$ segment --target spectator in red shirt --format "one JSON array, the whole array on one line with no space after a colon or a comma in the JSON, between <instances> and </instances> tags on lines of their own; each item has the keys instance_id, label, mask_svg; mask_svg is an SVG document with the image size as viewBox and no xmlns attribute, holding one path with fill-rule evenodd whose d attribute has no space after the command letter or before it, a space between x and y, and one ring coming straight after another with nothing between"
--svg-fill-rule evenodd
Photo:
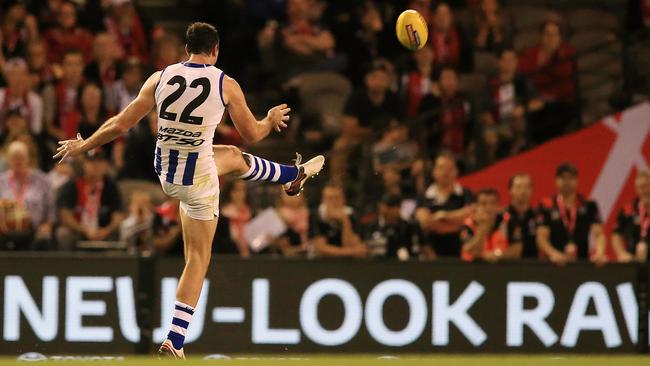
<instances>
[{"instance_id":1,"label":"spectator in red shirt","mask_svg":"<svg viewBox=\"0 0 650 366\"><path fill-rule=\"evenodd\" d=\"M531 133L538 143L564 133L570 123L575 120L577 112L576 106L577 96L577 72L575 60L575 49L568 43L563 41L560 26L556 21L548 21L542 26L540 43L524 51L521 55L519 61L519 72L530 78L546 104L545 112L541 118L533 124L535 128Z\"/></svg>"},{"instance_id":2,"label":"spectator in red shirt","mask_svg":"<svg viewBox=\"0 0 650 366\"><path fill-rule=\"evenodd\" d=\"M54 120L47 121L49 134L61 140L75 138L80 118L78 103L78 95L83 83L83 68L84 66L82 53L79 50L71 49L66 51L63 57L62 69L63 73L62 78L55 86L55 93Z\"/></svg>"},{"instance_id":3,"label":"spectator in red shirt","mask_svg":"<svg viewBox=\"0 0 650 366\"><path fill-rule=\"evenodd\" d=\"M455 70L449 67L445 67L441 70L438 83L433 88L431 94L424 97L419 108L421 117L423 121L423 130L420 135L423 139L424 149L434 154L439 150L448 150L458 157L466 157L469 150L469 139L472 128L471 106L468 100L458 89L458 78Z\"/></svg>"},{"instance_id":4,"label":"spectator in red shirt","mask_svg":"<svg viewBox=\"0 0 650 366\"><path fill-rule=\"evenodd\" d=\"M142 22L135 8L130 0L110 0L111 5L109 14L104 20L104 24L108 32L116 38L126 57L137 57L141 63L147 63L149 57L147 40Z\"/></svg>"},{"instance_id":5,"label":"spectator in red shirt","mask_svg":"<svg viewBox=\"0 0 650 366\"><path fill-rule=\"evenodd\" d=\"M477 259L482 259L491 262L496 262L502 260L520 259L522 248L521 242L513 243L509 243L507 233L507 222L505 222L499 204L499 196L497 191L492 188L487 188L478 192L477 197L477 205L475 213L465 221L465 226L461 232L461 239L464 243L462 249L462 259L469 261Z\"/></svg>"},{"instance_id":6,"label":"spectator in red shirt","mask_svg":"<svg viewBox=\"0 0 650 366\"><path fill-rule=\"evenodd\" d=\"M406 116L412 118L416 116L423 97L431 93L432 85L436 82L433 77L433 53L430 47L425 47L413 53L413 59L414 67L409 73L402 76L402 93L405 100Z\"/></svg>"},{"instance_id":7,"label":"spectator in red shirt","mask_svg":"<svg viewBox=\"0 0 650 366\"><path fill-rule=\"evenodd\" d=\"M43 125L43 102L40 96L31 90L31 82L28 71L28 66L25 60L18 58L14 58L7 61L4 65L4 76L8 84L5 88L0 88L0 137L4 132L5 116L12 111L16 111L27 120L28 124L29 130L33 135L37 135L41 133Z\"/></svg>"},{"instance_id":8,"label":"spectator in red shirt","mask_svg":"<svg viewBox=\"0 0 650 366\"><path fill-rule=\"evenodd\" d=\"M449 66L465 71L469 70L473 62L471 58L471 45L467 40L463 32L454 22L452 12L448 4L442 2L437 4L430 25L429 38L428 42L433 50L434 63L436 67Z\"/></svg>"},{"instance_id":9,"label":"spectator in red shirt","mask_svg":"<svg viewBox=\"0 0 650 366\"><path fill-rule=\"evenodd\" d=\"M524 51L520 57L519 70L531 78L533 82L544 98L551 101L559 101L573 103L576 99L576 82L575 49L567 42L563 41L559 23L552 21L547 21L542 28L541 39L539 44Z\"/></svg>"},{"instance_id":10,"label":"spectator in red shirt","mask_svg":"<svg viewBox=\"0 0 650 366\"><path fill-rule=\"evenodd\" d=\"M61 63L64 55L67 50L74 49L80 49L86 61L90 61L92 47L93 37L91 33L77 24L77 12L76 5L71 1L64 1L58 9L57 26L51 29L45 33L44 38L48 44L49 61L55 63Z\"/></svg>"}]
</instances>

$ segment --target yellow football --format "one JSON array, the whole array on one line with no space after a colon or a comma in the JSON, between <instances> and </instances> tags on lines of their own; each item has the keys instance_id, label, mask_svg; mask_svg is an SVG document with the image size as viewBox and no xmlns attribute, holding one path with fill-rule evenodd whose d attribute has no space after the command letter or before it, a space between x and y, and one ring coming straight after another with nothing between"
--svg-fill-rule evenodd
<instances>
[{"instance_id":1,"label":"yellow football","mask_svg":"<svg viewBox=\"0 0 650 366\"><path fill-rule=\"evenodd\" d=\"M396 24L396 34L399 42L405 47L412 51L423 48L426 43L428 38L428 26L421 14L414 10L406 10L399 15Z\"/></svg>"}]
</instances>

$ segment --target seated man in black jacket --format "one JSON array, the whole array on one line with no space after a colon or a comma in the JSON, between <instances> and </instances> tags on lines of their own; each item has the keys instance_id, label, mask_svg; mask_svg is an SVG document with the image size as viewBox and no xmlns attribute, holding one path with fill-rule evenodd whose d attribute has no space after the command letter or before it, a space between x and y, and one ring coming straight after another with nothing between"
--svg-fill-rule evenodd
<instances>
[{"instance_id":1,"label":"seated man in black jacket","mask_svg":"<svg viewBox=\"0 0 650 366\"><path fill-rule=\"evenodd\" d=\"M378 205L378 215L377 219L364 226L364 240L369 248L371 255L375 257L396 258L400 260L407 260L413 255L412 246L413 238L416 232L414 225L408 222L401 217L401 197L397 195L389 195L384 195Z\"/></svg>"},{"instance_id":2,"label":"seated man in black jacket","mask_svg":"<svg viewBox=\"0 0 650 366\"><path fill-rule=\"evenodd\" d=\"M316 255L321 257L340 258L363 258L367 256L368 252L366 245L362 242L358 234L357 226L357 221L352 208L346 205L344 191L341 185L334 183L328 183L322 191L322 195L321 204L310 215L309 233L308 235Z\"/></svg>"}]
</instances>

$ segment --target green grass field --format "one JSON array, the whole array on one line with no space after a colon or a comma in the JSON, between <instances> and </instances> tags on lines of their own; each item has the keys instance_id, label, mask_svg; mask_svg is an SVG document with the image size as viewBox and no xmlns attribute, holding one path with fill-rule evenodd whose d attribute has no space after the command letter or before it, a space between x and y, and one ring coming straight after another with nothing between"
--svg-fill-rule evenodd
<instances>
[{"instance_id":1,"label":"green grass field","mask_svg":"<svg viewBox=\"0 0 650 366\"><path fill-rule=\"evenodd\" d=\"M237 357L227 360L204 360L200 358L194 358L180 364L203 365L220 365L237 366L241 365L264 366L283 366L287 365L314 366L364 366L371 365L394 366L438 365L445 366L598 366L604 365L623 366L650 365L650 356L576 356L558 355L528 356L498 356L494 355L476 356L463 356L443 355L439 356L419 355L406 355L400 356L396 359L378 359L379 356L330 356L324 355L318 356L307 355L282 358L271 356L254 356L238 358ZM126 357L122 361L42 361L38 364L79 365L90 365L113 364L128 366L153 366L178 365L179 362L167 360L160 361L153 358ZM2 358L0 362L0 366L19 365L25 365L25 362L19 362L9 358Z\"/></svg>"}]
</instances>

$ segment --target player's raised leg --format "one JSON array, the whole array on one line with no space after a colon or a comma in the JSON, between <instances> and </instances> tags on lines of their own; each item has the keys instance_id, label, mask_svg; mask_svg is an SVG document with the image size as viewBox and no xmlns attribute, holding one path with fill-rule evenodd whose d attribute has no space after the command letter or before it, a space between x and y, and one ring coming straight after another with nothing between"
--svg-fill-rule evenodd
<instances>
[{"instance_id":1,"label":"player's raised leg","mask_svg":"<svg viewBox=\"0 0 650 366\"><path fill-rule=\"evenodd\" d=\"M180 214L185 248L185 266L177 288L175 307L171 328L165 341L161 346L159 352L175 358L184 359L183 343L201 292L203 282L210 262L212 245L212 239L215 233L218 219L216 217L211 220L198 220L190 217L180 208Z\"/></svg>"},{"instance_id":2,"label":"player's raised leg","mask_svg":"<svg viewBox=\"0 0 650 366\"><path fill-rule=\"evenodd\" d=\"M227 145L214 145L213 148L215 162L219 175L228 175L232 174L237 176L244 180L251 181L265 181L284 185L285 192L289 195L296 195L300 193L306 181L320 172L324 166L325 160L324 156L319 155L302 164L301 157L299 153L294 165L287 165L274 162L248 153L242 152L238 147Z\"/></svg>"}]
</instances>

